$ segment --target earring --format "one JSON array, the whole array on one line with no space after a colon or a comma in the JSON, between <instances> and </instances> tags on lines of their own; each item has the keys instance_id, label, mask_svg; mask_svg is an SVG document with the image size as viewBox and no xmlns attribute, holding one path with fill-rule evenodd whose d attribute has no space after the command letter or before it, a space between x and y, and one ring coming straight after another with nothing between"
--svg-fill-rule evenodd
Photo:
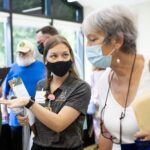
<instances>
[{"instance_id":1,"label":"earring","mask_svg":"<svg viewBox=\"0 0 150 150\"><path fill-rule=\"evenodd\" d=\"M116 55L116 63L119 64L120 64L121 61L119 57L119 50L117 48Z\"/></svg>"},{"instance_id":2,"label":"earring","mask_svg":"<svg viewBox=\"0 0 150 150\"><path fill-rule=\"evenodd\" d=\"M118 64L120 64L120 59L118 57L116 60L117 65Z\"/></svg>"}]
</instances>

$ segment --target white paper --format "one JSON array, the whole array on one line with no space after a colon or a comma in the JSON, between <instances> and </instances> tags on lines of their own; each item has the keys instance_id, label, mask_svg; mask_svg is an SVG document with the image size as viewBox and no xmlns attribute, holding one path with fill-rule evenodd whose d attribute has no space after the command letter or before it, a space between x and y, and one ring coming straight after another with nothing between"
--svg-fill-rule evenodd
<instances>
[{"instance_id":1,"label":"white paper","mask_svg":"<svg viewBox=\"0 0 150 150\"><path fill-rule=\"evenodd\" d=\"M32 126L35 122L35 116L34 115L30 110L26 109L25 110L27 115L29 119L29 125Z\"/></svg>"},{"instance_id":2,"label":"white paper","mask_svg":"<svg viewBox=\"0 0 150 150\"><path fill-rule=\"evenodd\" d=\"M30 97L26 88L22 80L21 79L20 77L19 79L15 79L15 80L19 80L19 81L15 86L15 81L13 85L12 84L12 89L15 95L15 96L19 98L20 97ZM28 115L30 127L31 126L34 124L35 121L35 118L33 114L30 110L26 109L25 108L24 113ZM14 111L16 111L16 114L20 114L22 112L20 112L22 108L15 108Z\"/></svg>"},{"instance_id":3,"label":"white paper","mask_svg":"<svg viewBox=\"0 0 150 150\"><path fill-rule=\"evenodd\" d=\"M25 97L23 96L29 97L29 95L26 89L24 83L23 85L23 81L21 84L13 86L13 89L12 87L14 94L15 92L15 96L18 97Z\"/></svg>"}]
</instances>

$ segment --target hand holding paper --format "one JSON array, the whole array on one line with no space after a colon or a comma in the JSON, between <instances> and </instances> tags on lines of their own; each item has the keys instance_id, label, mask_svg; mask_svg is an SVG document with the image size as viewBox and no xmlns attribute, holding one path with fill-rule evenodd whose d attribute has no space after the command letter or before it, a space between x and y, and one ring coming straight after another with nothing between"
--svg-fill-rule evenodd
<instances>
[{"instance_id":1,"label":"hand holding paper","mask_svg":"<svg viewBox=\"0 0 150 150\"><path fill-rule=\"evenodd\" d=\"M14 80L10 80L9 83L16 97L20 98L21 97L30 97L26 88L21 78L15 78ZM34 123L35 121L35 120L34 116L32 112L26 109L25 110L25 114L27 114L29 118L29 123L31 127ZM20 108L15 108L12 110L16 111L16 114L18 114L17 111L20 111Z\"/></svg>"}]
</instances>

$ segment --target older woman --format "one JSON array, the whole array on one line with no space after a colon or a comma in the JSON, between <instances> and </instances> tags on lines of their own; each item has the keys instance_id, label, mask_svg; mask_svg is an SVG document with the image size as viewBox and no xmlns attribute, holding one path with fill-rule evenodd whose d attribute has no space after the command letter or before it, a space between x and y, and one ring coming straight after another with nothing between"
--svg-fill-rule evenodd
<instances>
[{"instance_id":1,"label":"older woman","mask_svg":"<svg viewBox=\"0 0 150 150\"><path fill-rule=\"evenodd\" d=\"M83 30L87 38L87 48L86 50L88 59L92 64L98 68L103 68L110 67L111 69L106 70L103 76L100 80L99 85L100 102L101 116L101 126L100 149L105 150L120 150L121 148L120 144L131 144L132 148L128 148L133 150L134 144L135 135L139 130L134 112L130 104L138 97L143 94L147 91L150 91L150 75L148 63L150 58L147 58L141 54L137 53L136 41L137 37L137 31L136 27L134 23L134 17L132 13L126 7L120 6L114 6L112 7L97 11L91 14L84 20L83 25ZM140 137L147 139L149 132L144 130L144 136L142 133L136 134Z\"/></svg>"}]
</instances>

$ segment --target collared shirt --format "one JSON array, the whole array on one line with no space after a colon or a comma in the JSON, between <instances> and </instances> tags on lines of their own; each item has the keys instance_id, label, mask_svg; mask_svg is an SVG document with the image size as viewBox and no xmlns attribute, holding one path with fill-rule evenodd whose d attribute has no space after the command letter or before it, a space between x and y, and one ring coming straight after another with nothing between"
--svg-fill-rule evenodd
<instances>
[{"instance_id":1,"label":"collared shirt","mask_svg":"<svg viewBox=\"0 0 150 150\"><path fill-rule=\"evenodd\" d=\"M36 118L36 122L35 124L37 132L38 137L35 137L33 142L37 144L38 145L46 147L63 148L72 148L77 147L83 144L82 137L83 125L89 102L91 94L90 86L85 82L82 80L76 78L72 75L69 75L68 77L60 87L55 91L56 99L52 102L51 106L53 112L58 113L65 106L73 107L75 109L80 112L80 114L78 118L68 127L63 131L59 133L56 132L47 127L38 120ZM37 85L37 90L46 89L46 80L42 80L44 81L39 82L38 87ZM45 102L44 107L48 106L47 102Z\"/></svg>"}]
</instances>

